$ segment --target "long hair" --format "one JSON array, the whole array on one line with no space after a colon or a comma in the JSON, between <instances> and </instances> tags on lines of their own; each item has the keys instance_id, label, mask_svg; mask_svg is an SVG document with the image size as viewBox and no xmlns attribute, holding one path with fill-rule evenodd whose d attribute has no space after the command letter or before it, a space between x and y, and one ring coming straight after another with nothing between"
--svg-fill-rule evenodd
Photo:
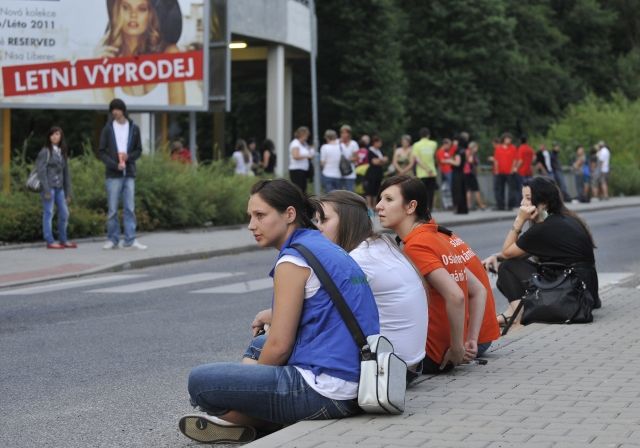
<instances>
[{"instance_id":1,"label":"long hair","mask_svg":"<svg viewBox=\"0 0 640 448\"><path fill-rule=\"evenodd\" d=\"M252 187L250 193L252 195L256 194L269 205L281 213L284 213L288 207L293 207L296 212L296 224L300 227L318 230L312 221L315 217L315 215L321 208L318 202L308 198L296 185L285 179L275 179L273 180L261 180L255 183Z\"/></svg>"},{"instance_id":2,"label":"long hair","mask_svg":"<svg viewBox=\"0 0 640 448\"><path fill-rule=\"evenodd\" d=\"M53 145L51 142L50 137L56 132L60 132L61 136L60 142L58 146L64 159L68 159L68 149L65 138L64 133L61 127L57 126L52 126L49 130L47 134L46 140L44 146L47 147L51 154L53 150Z\"/></svg>"},{"instance_id":3,"label":"long hair","mask_svg":"<svg viewBox=\"0 0 640 448\"><path fill-rule=\"evenodd\" d=\"M324 204L325 203L331 204L339 218L336 244L342 247L345 251L349 252L356 248L361 242L371 237L375 237L371 220L368 215L366 202L361 196L349 191L343 190L335 190L320 196L319 201ZM323 212L319 211L320 216L323 218Z\"/></svg>"},{"instance_id":4,"label":"long hair","mask_svg":"<svg viewBox=\"0 0 640 448\"><path fill-rule=\"evenodd\" d=\"M597 248L596 247L593 237L587 225L577 214L566 207L563 201L561 192L555 182L545 177L535 177L522 185L531 189L531 201L532 205L537 206L540 204L546 204L548 213L568 216L575 219L585 231L593 248Z\"/></svg>"},{"instance_id":5,"label":"long hair","mask_svg":"<svg viewBox=\"0 0 640 448\"><path fill-rule=\"evenodd\" d=\"M386 189L394 185L397 185L401 191L405 205L414 200L416 201L416 221L425 223L431 220L431 214L427 204L427 190L423 183L417 178L406 175L400 175L398 176L394 176L383 181L379 190L378 197Z\"/></svg>"},{"instance_id":6,"label":"long hair","mask_svg":"<svg viewBox=\"0 0 640 448\"><path fill-rule=\"evenodd\" d=\"M160 23L157 12L151 1L147 0L147 5L149 9L149 22L147 28L140 38L139 43L132 55L162 52L165 46L160 33ZM111 20L108 25L107 30L103 39L103 44L115 47L119 49L117 56L127 55L127 49L124 43L123 33L123 29L125 25L121 10L122 0L115 0L110 14Z\"/></svg>"},{"instance_id":7,"label":"long hair","mask_svg":"<svg viewBox=\"0 0 640 448\"><path fill-rule=\"evenodd\" d=\"M245 140L241 139L240 139L236 141L235 149L236 151L240 151L242 154L245 164L248 164L251 160L252 154L251 156L251 151L249 150Z\"/></svg>"}]
</instances>

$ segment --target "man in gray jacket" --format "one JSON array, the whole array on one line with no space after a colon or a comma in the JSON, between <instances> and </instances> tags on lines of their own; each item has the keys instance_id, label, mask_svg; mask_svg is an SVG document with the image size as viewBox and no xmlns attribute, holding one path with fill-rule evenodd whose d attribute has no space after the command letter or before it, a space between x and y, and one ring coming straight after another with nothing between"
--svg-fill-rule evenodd
<instances>
[{"instance_id":1,"label":"man in gray jacket","mask_svg":"<svg viewBox=\"0 0 640 448\"><path fill-rule=\"evenodd\" d=\"M124 235L123 248L143 250L148 248L136 240L135 191L136 161L142 154L141 137L139 127L128 117L125 103L120 99L113 99L109 105L111 118L102 131L99 144L99 157L105 165L106 188L108 201L107 232L108 241L102 248L106 250L119 248L120 239L120 225L118 215L119 202L121 197L123 204L123 217Z\"/></svg>"}]
</instances>

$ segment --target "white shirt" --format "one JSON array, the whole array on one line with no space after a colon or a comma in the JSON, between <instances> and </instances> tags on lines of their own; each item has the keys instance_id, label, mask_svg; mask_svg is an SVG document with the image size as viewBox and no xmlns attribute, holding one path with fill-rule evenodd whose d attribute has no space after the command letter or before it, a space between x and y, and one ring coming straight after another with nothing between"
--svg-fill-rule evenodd
<instances>
[{"instance_id":1,"label":"white shirt","mask_svg":"<svg viewBox=\"0 0 640 448\"><path fill-rule=\"evenodd\" d=\"M322 396L335 400L349 400L357 397L358 383L345 380L325 374L324 373L317 376L311 371L296 366L295 367L309 386ZM284 262L289 262L301 267L310 269L310 274L305 285L305 300L314 296L321 287L320 281L313 270L304 259L293 255L284 255L277 261L276 266Z\"/></svg>"},{"instance_id":2,"label":"white shirt","mask_svg":"<svg viewBox=\"0 0 640 448\"><path fill-rule=\"evenodd\" d=\"M116 141L117 151L119 153L128 153L129 127L129 123L128 119L123 125L114 120L113 123L113 127Z\"/></svg>"},{"instance_id":3,"label":"white shirt","mask_svg":"<svg viewBox=\"0 0 640 448\"><path fill-rule=\"evenodd\" d=\"M249 175L251 171L251 167L253 163L250 155L249 161L245 163L244 157L241 151L234 151L232 157L235 163L235 169L234 173L240 175Z\"/></svg>"},{"instance_id":4,"label":"white shirt","mask_svg":"<svg viewBox=\"0 0 640 448\"><path fill-rule=\"evenodd\" d=\"M351 140L347 145L340 140L338 141L342 152L347 159L352 160L353 156L358 152L359 146L355 140ZM345 179L356 179L355 165L352 162L352 171L350 175L344 176L339 176Z\"/></svg>"},{"instance_id":5,"label":"white shirt","mask_svg":"<svg viewBox=\"0 0 640 448\"><path fill-rule=\"evenodd\" d=\"M381 334L389 339L393 345L395 353L409 365L414 365L421 361L425 356L428 322L428 313L427 296L419 274L401 252L393 247L393 242L383 238L363 241L359 246L352 250L350 254L364 272L375 298L379 313Z\"/></svg>"},{"instance_id":6,"label":"white shirt","mask_svg":"<svg viewBox=\"0 0 640 448\"><path fill-rule=\"evenodd\" d=\"M324 165L322 171L323 176L331 178L343 178L339 168L341 152L337 140L323 145L320 147L320 159L322 164ZM346 153L344 157L347 157Z\"/></svg>"},{"instance_id":7,"label":"white shirt","mask_svg":"<svg viewBox=\"0 0 640 448\"><path fill-rule=\"evenodd\" d=\"M294 139L289 146L289 170L309 170L309 159L305 159L297 160L293 158L293 152L294 148L299 148L299 156L306 157L312 155L312 151L306 143L302 144L298 139Z\"/></svg>"},{"instance_id":8,"label":"white shirt","mask_svg":"<svg viewBox=\"0 0 640 448\"><path fill-rule=\"evenodd\" d=\"M601 164L601 172L604 173L608 173L609 171L610 157L610 150L605 146L604 146L598 151L597 155L598 159Z\"/></svg>"}]
</instances>

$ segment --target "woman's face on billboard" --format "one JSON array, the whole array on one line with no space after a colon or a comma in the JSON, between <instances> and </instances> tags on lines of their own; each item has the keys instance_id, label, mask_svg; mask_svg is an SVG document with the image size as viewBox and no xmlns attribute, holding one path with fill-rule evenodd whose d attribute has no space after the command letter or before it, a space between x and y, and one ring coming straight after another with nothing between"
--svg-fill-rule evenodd
<instances>
[{"instance_id":1,"label":"woman's face on billboard","mask_svg":"<svg viewBox=\"0 0 640 448\"><path fill-rule=\"evenodd\" d=\"M149 0L121 0L119 14L120 12L120 19L123 25L123 30L124 34L132 36L138 36L143 34L147 29L149 22L151 12L150 9Z\"/></svg>"}]
</instances>

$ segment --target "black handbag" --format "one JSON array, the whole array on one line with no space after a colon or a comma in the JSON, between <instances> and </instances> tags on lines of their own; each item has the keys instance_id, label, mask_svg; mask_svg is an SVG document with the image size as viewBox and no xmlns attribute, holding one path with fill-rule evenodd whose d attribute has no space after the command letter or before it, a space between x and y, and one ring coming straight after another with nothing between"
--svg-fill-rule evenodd
<instances>
[{"instance_id":1,"label":"black handbag","mask_svg":"<svg viewBox=\"0 0 640 448\"><path fill-rule=\"evenodd\" d=\"M340 143L339 146L341 154L339 164L339 169L341 173L342 176L346 176L350 175L353 171L353 168L351 162L346 158L342 152L342 146Z\"/></svg>"},{"instance_id":2,"label":"black handbag","mask_svg":"<svg viewBox=\"0 0 640 448\"><path fill-rule=\"evenodd\" d=\"M561 324L582 323L589 323L593 321L592 311L594 304L594 300L585 283L576 273L573 267L552 263L548 263L541 265L538 273L534 273L529 280L526 291L512 317L503 331L503 335L506 334L514 320L522 310L521 324L526 325L532 323L557 323Z\"/></svg>"}]
</instances>

